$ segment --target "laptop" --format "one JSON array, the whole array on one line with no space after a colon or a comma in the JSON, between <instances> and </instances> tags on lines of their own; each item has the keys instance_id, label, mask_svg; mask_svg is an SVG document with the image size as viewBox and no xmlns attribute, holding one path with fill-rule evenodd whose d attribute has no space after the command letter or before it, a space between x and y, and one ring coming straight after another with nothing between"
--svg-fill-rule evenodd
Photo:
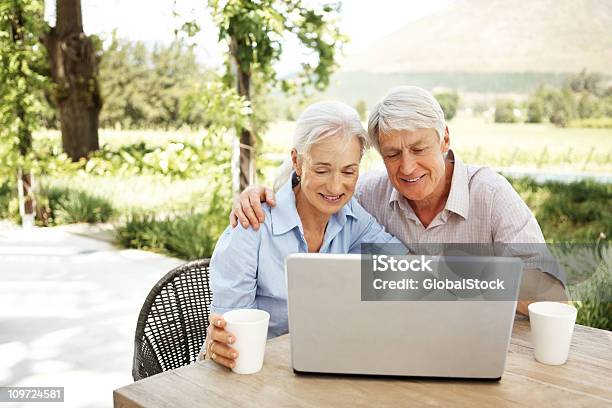
<instances>
[{"instance_id":1,"label":"laptop","mask_svg":"<svg viewBox=\"0 0 612 408\"><path fill-rule=\"evenodd\" d=\"M295 373L378 375L500 380L503 374L514 318L522 272L522 261L516 258L484 257L436 257L441 264L460 269L480 269L507 277L504 300L477 300L487 297L487 290L481 290L480 297L459 298L452 290L441 289L449 296L443 300L430 300L427 296L419 300L388 300L383 296L373 300L362 300L362 255L316 254L292 254L285 260L288 295L288 311L292 365Z\"/></svg>"}]
</instances>

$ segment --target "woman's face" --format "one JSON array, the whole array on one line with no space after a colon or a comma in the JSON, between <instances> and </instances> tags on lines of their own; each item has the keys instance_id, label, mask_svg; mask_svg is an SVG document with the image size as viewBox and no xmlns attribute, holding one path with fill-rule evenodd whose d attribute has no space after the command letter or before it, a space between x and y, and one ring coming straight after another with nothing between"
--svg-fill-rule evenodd
<instances>
[{"instance_id":1,"label":"woman's face","mask_svg":"<svg viewBox=\"0 0 612 408\"><path fill-rule=\"evenodd\" d=\"M310 152L300 158L296 158L295 150L292 154L297 175L301 177L300 186L300 192L312 207L319 212L328 215L338 212L352 197L359 174L359 164L361 156L361 144L357 137L352 137L348 143L346 138L338 135L324 138L311 146Z\"/></svg>"}]
</instances>

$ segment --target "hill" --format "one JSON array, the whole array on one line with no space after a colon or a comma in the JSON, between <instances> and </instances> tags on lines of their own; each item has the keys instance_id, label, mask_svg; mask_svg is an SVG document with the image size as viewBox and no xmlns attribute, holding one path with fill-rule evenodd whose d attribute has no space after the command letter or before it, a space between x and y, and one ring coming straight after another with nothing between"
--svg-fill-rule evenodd
<instances>
[{"instance_id":1,"label":"hill","mask_svg":"<svg viewBox=\"0 0 612 408\"><path fill-rule=\"evenodd\" d=\"M584 68L590 71L612 74L612 0L458 0L438 12L413 22L392 34L378 41L361 53L348 58L342 66L342 72L363 71L372 73L449 72L519 73L527 72L548 73L562 73L577 72Z\"/></svg>"}]
</instances>

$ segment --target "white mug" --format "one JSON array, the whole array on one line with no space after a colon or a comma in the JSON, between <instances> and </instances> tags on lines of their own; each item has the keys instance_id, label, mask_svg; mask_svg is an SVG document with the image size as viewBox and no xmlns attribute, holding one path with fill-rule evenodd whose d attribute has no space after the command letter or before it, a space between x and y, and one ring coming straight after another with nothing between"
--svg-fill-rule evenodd
<instances>
[{"instance_id":1,"label":"white mug","mask_svg":"<svg viewBox=\"0 0 612 408\"><path fill-rule=\"evenodd\" d=\"M235 365L232 371L239 374L250 374L258 372L262 368L265 350L269 320L270 316L268 312L256 309L238 309L224 313L223 317L226 322L225 330L235 336L235 342L230 346L237 350L238 354Z\"/></svg>"},{"instance_id":2,"label":"white mug","mask_svg":"<svg viewBox=\"0 0 612 408\"><path fill-rule=\"evenodd\" d=\"M535 302L528 305L532 339L534 347L534 352L536 360L542 363L550 365L559 365L564 364L567 360L572 336L577 314L577 308L568 304L556 302Z\"/></svg>"}]
</instances>

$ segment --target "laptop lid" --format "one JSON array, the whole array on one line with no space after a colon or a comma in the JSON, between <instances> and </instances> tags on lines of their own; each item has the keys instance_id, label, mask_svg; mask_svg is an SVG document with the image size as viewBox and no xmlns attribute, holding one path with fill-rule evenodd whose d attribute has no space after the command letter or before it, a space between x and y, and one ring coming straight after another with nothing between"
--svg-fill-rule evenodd
<instances>
[{"instance_id":1,"label":"laptop lid","mask_svg":"<svg viewBox=\"0 0 612 408\"><path fill-rule=\"evenodd\" d=\"M507 277L505 290L512 297L508 300L467 300L457 298L451 290L444 300L385 301L385 295L374 301L362 301L362 257L358 255L312 254L291 254L286 260L289 324L291 343L292 366L296 372L470 378L494 379L502 377L511 333L522 271L522 262L515 258L483 257L434 257L441 263L465 269L466 265ZM488 291L481 291L486 299Z\"/></svg>"}]
</instances>

